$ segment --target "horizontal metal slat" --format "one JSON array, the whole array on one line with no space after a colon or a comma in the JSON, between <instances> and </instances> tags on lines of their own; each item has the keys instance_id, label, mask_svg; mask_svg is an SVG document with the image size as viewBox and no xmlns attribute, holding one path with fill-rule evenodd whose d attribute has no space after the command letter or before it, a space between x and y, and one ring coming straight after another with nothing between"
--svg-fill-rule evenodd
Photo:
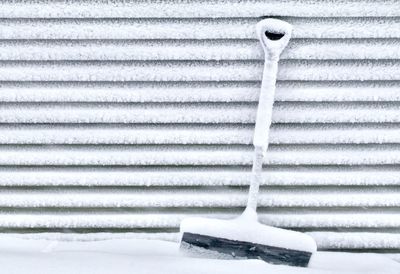
<instances>
[{"instance_id":1,"label":"horizontal metal slat","mask_svg":"<svg viewBox=\"0 0 400 274\"><path fill-rule=\"evenodd\" d=\"M259 81L262 77L263 65L262 61L212 61L208 62L200 61L176 61L160 62L142 61L98 62L5 62L0 62L0 81ZM400 61L396 60L384 61L361 60L357 61L304 61L287 60L281 61L277 77L278 80L329 81L400 80Z\"/></svg>"},{"instance_id":2,"label":"horizontal metal slat","mask_svg":"<svg viewBox=\"0 0 400 274\"><path fill-rule=\"evenodd\" d=\"M250 182L250 169L240 168L173 168L169 167L159 168L120 168L116 167L104 168L87 168L77 167L68 169L59 167L25 168L20 167L8 168L2 167L0 171L0 186L112 186L116 187L121 186L248 186ZM280 186L400 186L400 170L396 168L390 168L381 166L363 167L357 168L353 166L348 168L340 167L323 168L319 167L286 167L268 166L264 168L262 185Z\"/></svg>"},{"instance_id":3,"label":"horizontal metal slat","mask_svg":"<svg viewBox=\"0 0 400 274\"><path fill-rule=\"evenodd\" d=\"M180 40L169 40L165 41L153 40L89 40L71 40L54 41L50 40L31 41L23 40L0 40L0 60L28 60L33 61L70 60L264 60L264 54L258 41L254 40ZM400 43L397 39L347 39L343 40L329 39L320 40L314 39L294 39L288 46L282 54L281 59L315 59L319 60L330 59L400 59L399 49Z\"/></svg>"},{"instance_id":4,"label":"horizontal metal slat","mask_svg":"<svg viewBox=\"0 0 400 274\"><path fill-rule=\"evenodd\" d=\"M149 213L139 214L135 214L130 212L124 213L103 213L99 212L93 213L48 213L44 212L38 213L8 213L4 212L0 214L0 228L100 228L104 229L109 228L173 228L177 229L184 218L195 216L201 216L227 219L236 217L238 214L187 214L183 213L179 214L174 213L154 214ZM279 227L302 228L325 228L340 227L347 228L351 227L358 228L394 228L400 226L400 217L398 213L362 213L358 212L336 213L318 213L314 214L306 213L260 213L259 218L261 222L270 225Z\"/></svg>"},{"instance_id":5,"label":"horizontal metal slat","mask_svg":"<svg viewBox=\"0 0 400 274\"><path fill-rule=\"evenodd\" d=\"M0 39L256 39L255 26L260 19L256 18L224 19L220 18L208 19L156 19L151 19L0 19ZM360 17L356 18L300 18L289 17L283 18L294 26L293 38L400 38L400 18L393 17L383 18Z\"/></svg>"},{"instance_id":6,"label":"horizontal metal slat","mask_svg":"<svg viewBox=\"0 0 400 274\"><path fill-rule=\"evenodd\" d=\"M396 103L330 103L310 104L307 108L307 103L277 103L273 117L274 122L289 123L287 122L298 123L302 123L306 121L310 123L375 123L386 123L384 122L395 123L397 120L397 115L393 112L397 108ZM298 111L302 109L305 111Z\"/></svg>"},{"instance_id":7,"label":"horizontal metal slat","mask_svg":"<svg viewBox=\"0 0 400 274\"><path fill-rule=\"evenodd\" d=\"M55 104L33 103L31 104L0 104L0 123L7 123L195 123L236 123L251 124L255 122L256 104L128 104ZM400 123L400 105L396 103L275 103L272 119L274 123L386 123Z\"/></svg>"},{"instance_id":8,"label":"horizontal metal slat","mask_svg":"<svg viewBox=\"0 0 400 274\"><path fill-rule=\"evenodd\" d=\"M67 125L0 125L0 144L245 144L252 144L254 125L187 125L183 124L173 125ZM396 124L364 124L340 125L330 124L322 125L316 124L290 125L274 124L271 129L269 140L271 144L358 144L400 143L400 126Z\"/></svg>"},{"instance_id":9,"label":"horizontal metal slat","mask_svg":"<svg viewBox=\"0 0 400 274\"><path fill-rule=\"evenodd\" d=\"M167 190L155 189L138 190L122 189L105 190L99 189L86 189L74 190L68 189L46 190L0 190L0 207L5 208L9 207L24 208L33 208L37 207L52 208L161 208L222 208L228 208L245 207L247 200L247 190L235 190L210 188L203 190L174 189L172 188ZM363 188L345 188L339 189L276 189L262 188L259 196L258 207L291 207L295 208L312 207L324 208L343 207L378 207L383 209L387 207L400 207L400 190L393 188L371 190Z\"/></svg>"},{"instance_id":10,"label":"horizontal metal slat","mask_svg":"<svg viewBox=\"0 0 400 274\"><path fill-rule=\"evenodd\" d=\"M189 105L163 104L151 105L143 104L121 105L93 104L89 105L59 104L42 104L17 104L0 106L0 122L7 123L111 123L193 123L197 123L238 122L254 122L255 114L255 106L243 105L229 105L221 109L222 105L218 104L213 106L207 105Z\"/></svg>"},{"instance_id":11,"label":"horizontal metal slat","mask_svg":"<svg viewBox=\"0 0 400 274\"><path fill-rule=\"evenodd\" d=\"M314 238L317 242L319 248L328 249L400 249L400 236L398 233L394 233L376 232L372 233L364 232L308 232L307 234Z\"/></svg>"},{"instance_id":12,"label":"horizontal metal slat","mask_svg":"<svg viewBox=\"0 0 400 274\"><path fill-rule=\"evenodd\" d=\"M260 82L204 82L200 83L192 82L186 82L174 83L170 82L152 83L115 83L109 82L75 83L61 82L57 83L47 82L3 82L0 87L0 102L142 102L245 102L257 102L261 84ZM277 87L275 101L293 101L297 102L304 101L314 102L325 101L349 102L354 101L360 102L365 101L400 101L400 84L396 82L379 81L375 82L301 82L279 81Z\"/></svg>"},{"instance_id":13,"label":"horizontal metal slat","mask_svg":"<svg viewBox=\"0 0 400 274\"><path fill-rule=\"evenodd\" d=\"M355 82L344 82L340 81L330 82L285 82L278 82L275 98L275 101L292 101L297 102L308 101L313 102L326 101L349 102L353 101L357 102L370 101L388 101L393 102L398 100L399 91L400 87L398 82L386 82L382 81L368 82L359 81Z\"/></svg>"},{"instance_id":14,"label":"horizontal metal slat","mask_svg":"<svg viewBox=\"0 0 400 274\"><path fill-rule=\"evenodd\" d=\"M116 146L72 147L68 146L52 147L2 146L0 150L0 164L9 166L18 165L28 166L32 165L39 166L53 165L80 166L94 165L99 166L113 165L124 166L166 166L193 165L198 166L213 165L251 165L253 153L251 146L226 147L222 146L202 146L198 147L194 146L148 146ZM352 146L340 145L309 145L281 146L270 146L268 157L264 160L264 164L281 165L389 165L400 164L400 145L356 145Z\"/></svg>"},{"instance_id":15,"label":"horizontal metal slat","mask_svg":"<svg viewBox=\"0 0 400 274\"><path fill-rule=\"evenodd\" d=\"M41 0L30 3L16 3L10 0L2 2L2 9L0 12L0 17L5 18L116 18L152 17L154 18L173 17L198 17L202 18L207 17L249 17L272 16L307 16L311 17L315 16L320 17L327 16L332 17L379 16L400 16L396 0L384 1L353 0L337 3L334 1L293 1L295 0L281 1L275 0L266 2L264 1L241 1L233 0L227 1L205 0L193 2L189 1L147 1L144 3L133 1L115 1L103 3L99 2L81 1L77 2L61 1L53 2Z\"/></svg>"}]
</instances>

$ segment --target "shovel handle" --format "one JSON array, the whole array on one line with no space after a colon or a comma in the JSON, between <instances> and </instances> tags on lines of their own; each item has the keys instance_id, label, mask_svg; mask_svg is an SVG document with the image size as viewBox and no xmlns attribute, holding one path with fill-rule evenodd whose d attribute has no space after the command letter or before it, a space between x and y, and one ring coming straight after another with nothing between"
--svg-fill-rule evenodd
<instances>
[{"instance_id":1,"label":"shovel handle","mask_svg":"<svg viewBox=\"0 0 400 274\"><path fill-rule=\"evenodd\" d=\"M275 86L277 74L278 66L278 61L272 60L265 60L264 67L264 72L262 81L256 118L255 128L254 132L253 143L254 147L261 148L264 154L267 151L269 143L269 131L272 121L272 111L274 102L275 92Z\"/></svg>"},{"instance_id":2,"label":"shovel handle","mask_svg":"<svg viewBox=\"0 0 400 274\"><path fill-rule=\"evenodd\" d=\"M281 53L288 43L290 39L292 29L291 25L283 21L275 19L267 19L260 21L257 25L257 34L265 54L265 59L263 75L257 113L253 141L254 149L254 153L252 175L248 198L247 207L245 212L256 212L259 189L262 179L262 163L269 144L269 132L272 121L272 111L274 102L276 81L278 69L278 62Z\"/></svg>"},{"instance_id":3,"label":"shovel handle","mask_svg":"<svg viewBox=\"0 0 400 274\"><path fill-rule=\"evenodd\" d=\"M275 19L264 19L257 24L256 31L265 54L265 60L262 81L256 120L255 127L255 131L253 141L253 145L256 147L261 148L264 154L267 150L269 141L269 131L272 120L272 110L274 101L276 80L278 69L278 62L281 53L290 40L292 29L291 25L283 21Z\"/></svg>"}]
</instances>

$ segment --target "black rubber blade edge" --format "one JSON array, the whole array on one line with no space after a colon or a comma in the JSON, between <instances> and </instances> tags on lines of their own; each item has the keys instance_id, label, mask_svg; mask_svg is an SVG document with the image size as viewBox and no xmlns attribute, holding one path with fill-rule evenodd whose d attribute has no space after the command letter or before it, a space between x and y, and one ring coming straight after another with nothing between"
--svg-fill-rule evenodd
<instances>
[{"instance_id":1,"label":"black rubber blade edge","mask_svg":"<svg viewBox=\"0 0 400 274\"><path fill-rule=\"evenodd\" d=\"M304 251L283 248L265 245L248 242L232 240L204 235L196 234L185 232L182 238L182 243L212 251L225 254L235 259L245 258L250 259L260 259L273 264L282 264L292 266L307 267L311 257L312 253Z\"/></svg>"}]
</instances>

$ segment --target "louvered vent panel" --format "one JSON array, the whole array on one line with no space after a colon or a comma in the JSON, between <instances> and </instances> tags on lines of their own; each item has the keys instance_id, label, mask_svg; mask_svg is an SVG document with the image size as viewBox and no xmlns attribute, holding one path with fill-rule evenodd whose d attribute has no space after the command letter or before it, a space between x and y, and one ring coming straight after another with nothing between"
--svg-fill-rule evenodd
<instances>
[{"instance_id":1,"label":"louvered vent panel","mask_svg":"<svg viewBox=\"0 0 400 274\"><path fill-rule=\"evenodd\" d=\"M293 37L280 62L269 153L266 161L259 212L263 223L311 233L322 249L370 250L400 253L400 8L397 0L297 1L293 0L251 1L172 1L54 1L2 1L0 13L0 231L11 233L64 232L56 237L84 238L119 237L122 232L133 237L155 237L174 238L183 217L196 215L230 218L238 215L245 205L252 154L251 143L263 64L263 55L253 28L263 15L277 17L294 24ZM115 232L106 235L98 232Z\"/></svg>"}]
</instances>

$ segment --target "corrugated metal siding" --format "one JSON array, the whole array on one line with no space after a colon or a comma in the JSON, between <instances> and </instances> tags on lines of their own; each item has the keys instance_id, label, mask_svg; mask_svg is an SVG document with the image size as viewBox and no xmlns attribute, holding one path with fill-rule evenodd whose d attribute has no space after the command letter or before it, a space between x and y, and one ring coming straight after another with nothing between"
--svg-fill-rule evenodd
<instances>
[{"instance_id":1,"label":"corrugated metal siding","mask_svg":"<svg viewBox=\"0 0 400 274\"><path fill-rule=\"evenodd\" d=\"M254 27L260 16L278 16L294 25L294 34L280 64L271 142L260 202L261 221L269 224L308 232L316 238L321 249L377 250L395 253L400 251L400 125L400 7L398 1L347 0L339 1L210 1L175 1L3 1L0 10L0 208L0 227L3 232L136 232L138 237L166 237L177 230L181 219L190 215L235 217L244 207L251 161L253 126L262 71L263 55L255 36Z\"/></svg>"}]
</instances>

